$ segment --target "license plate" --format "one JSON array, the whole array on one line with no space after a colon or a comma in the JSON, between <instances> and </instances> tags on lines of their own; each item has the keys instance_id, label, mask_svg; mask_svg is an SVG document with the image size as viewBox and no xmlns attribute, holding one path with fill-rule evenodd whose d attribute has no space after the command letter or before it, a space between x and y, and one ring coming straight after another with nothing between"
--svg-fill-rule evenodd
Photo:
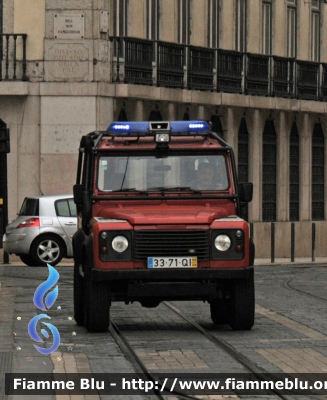
<instances>
[{"instance_id":1,"label":"license plate","mask_svg":"<svg viewBox=\"0 0 327 400\"><path fill-rule=\"evenodd\" d=\"M148 260L148 268L196 268L197 266L197 257L149 257Z\"/></svg>"}]
</instances>

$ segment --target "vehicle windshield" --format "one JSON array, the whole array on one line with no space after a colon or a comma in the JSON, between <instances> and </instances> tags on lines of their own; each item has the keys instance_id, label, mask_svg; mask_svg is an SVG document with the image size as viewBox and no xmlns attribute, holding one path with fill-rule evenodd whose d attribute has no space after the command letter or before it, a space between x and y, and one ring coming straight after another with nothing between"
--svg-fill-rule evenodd
<instances>
[{"instance_id":1,"label":"vehicle windshield","mask_svg":"<svg viewBox=\"0 0 327 400\"><path fill-rule=\"evenodd\" d=\"M155 158L155 156L100 156L99 161L97 186L100 191L146 191L185 190L191 189L196 191L227 190L229 186L225 155L171 155L165 158Z\"/></svg>"}]
</instances>

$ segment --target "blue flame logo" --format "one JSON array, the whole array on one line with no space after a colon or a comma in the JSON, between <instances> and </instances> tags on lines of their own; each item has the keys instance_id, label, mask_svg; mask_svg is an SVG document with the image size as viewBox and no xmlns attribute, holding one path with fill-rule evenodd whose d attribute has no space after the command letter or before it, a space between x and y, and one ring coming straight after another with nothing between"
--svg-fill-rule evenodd
<instances>
[{"instance_id":1,"label":"blue flame logo","mask_svg":"<svg viewBox=\"0 0 327 400\"><path fill-rule=\"evenodd\" d=\"M41 284L39 286L35 291L33 301L35 306L41 310L46 311L50 309L56 300L58 295L58 286L54 287L57 282L59 278L59 274L51 265L47 264L49 271L49 276L47 280ZM50 331L53 337L53 345L49 348L42 348L36 345L34 345L37 351L42 354L46 355L51 353L57 349L60 343L60 335L58 329L53 325L49 323L42 322ZM28 332L31 338L35 341L39 343L44 343L43 338L42 340L36 330L37 324L40 319L44 318L51 319L47 314L40 314L32 318L28 325ZM45 338L49 338L49 334L47 330L41 328L41 333ZM55 288L51 291L48 291L53 287Z\"/></svg>"}]
</instances>

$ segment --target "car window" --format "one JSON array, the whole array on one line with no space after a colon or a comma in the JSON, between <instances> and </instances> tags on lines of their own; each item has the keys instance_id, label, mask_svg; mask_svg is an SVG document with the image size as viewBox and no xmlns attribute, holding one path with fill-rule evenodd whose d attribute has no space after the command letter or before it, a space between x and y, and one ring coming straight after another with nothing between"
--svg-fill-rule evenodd
<instances>
[{"instance_id":1,"label":"car window","mask_svg":"<svg viewBox=\"0 0 327 400\"><path fill-rule=\"evenodd\" d=\"M37 199L25 198L20 211L19 214L19 216L39 216L39 200Z\"/></svg>"},{"instance_id":2,"label":"car window","mask_svg":"<svg viewBox=\"0 0 327 400\"><path fill-rule=\"evenodd\" d=\"M73 199L69 199L68 202L69 207L70 211L70 215L73 217L77 217L77 212L76 205Z\"/></svg>"},{"instance_id":3,"label":"car window","mask_svg":"<svg viewBox=\"0 0 327 400\"><path fill-rule=\"evenodd\" d=\"M63 199L65 200L60 200L56 201L55 205L56 209L57 216L66 217L76 217L77 215L76 206L73 200L74 199Z\"/></svg>"}]
</instances>

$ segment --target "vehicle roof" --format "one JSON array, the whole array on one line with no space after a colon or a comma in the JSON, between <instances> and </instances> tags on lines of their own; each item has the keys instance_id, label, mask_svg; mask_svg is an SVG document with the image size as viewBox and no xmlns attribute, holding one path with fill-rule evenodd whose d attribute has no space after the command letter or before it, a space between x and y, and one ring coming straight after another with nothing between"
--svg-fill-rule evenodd
<instances>
[{"instance_id":1,"label":"vehicle roof","mask_svg":"<svg viewBox=\"0 0 327 400\"><path fill-rule=\"evenodd\" d=\"M134 138L127 138L115 137L114 139L111 137L104 137L99 144L98 149L110 151L114 149L127 151L131 150L140 149L156 149L156 144L153 137L141 137L137 140ZM192 137L171 137L169 144L169 149L172 150L176 149L195 150L199 150L204 149L208 150L213 149L222 149L226 148L214 138L206 136L207 137L196 136Z\"/></svg>"},{"instance_id":2,"label":"vehicle roof","mask_svg":"<svg viewBox=\"0 0 327 400\"><path fill-rule=\"evenodd\" d=\"M26 196L27 199L38 199L53 200L69 198L73 198L73 194L62 194L58 195L49 195L31 196Z\"/></svg>"}]
</instances>

